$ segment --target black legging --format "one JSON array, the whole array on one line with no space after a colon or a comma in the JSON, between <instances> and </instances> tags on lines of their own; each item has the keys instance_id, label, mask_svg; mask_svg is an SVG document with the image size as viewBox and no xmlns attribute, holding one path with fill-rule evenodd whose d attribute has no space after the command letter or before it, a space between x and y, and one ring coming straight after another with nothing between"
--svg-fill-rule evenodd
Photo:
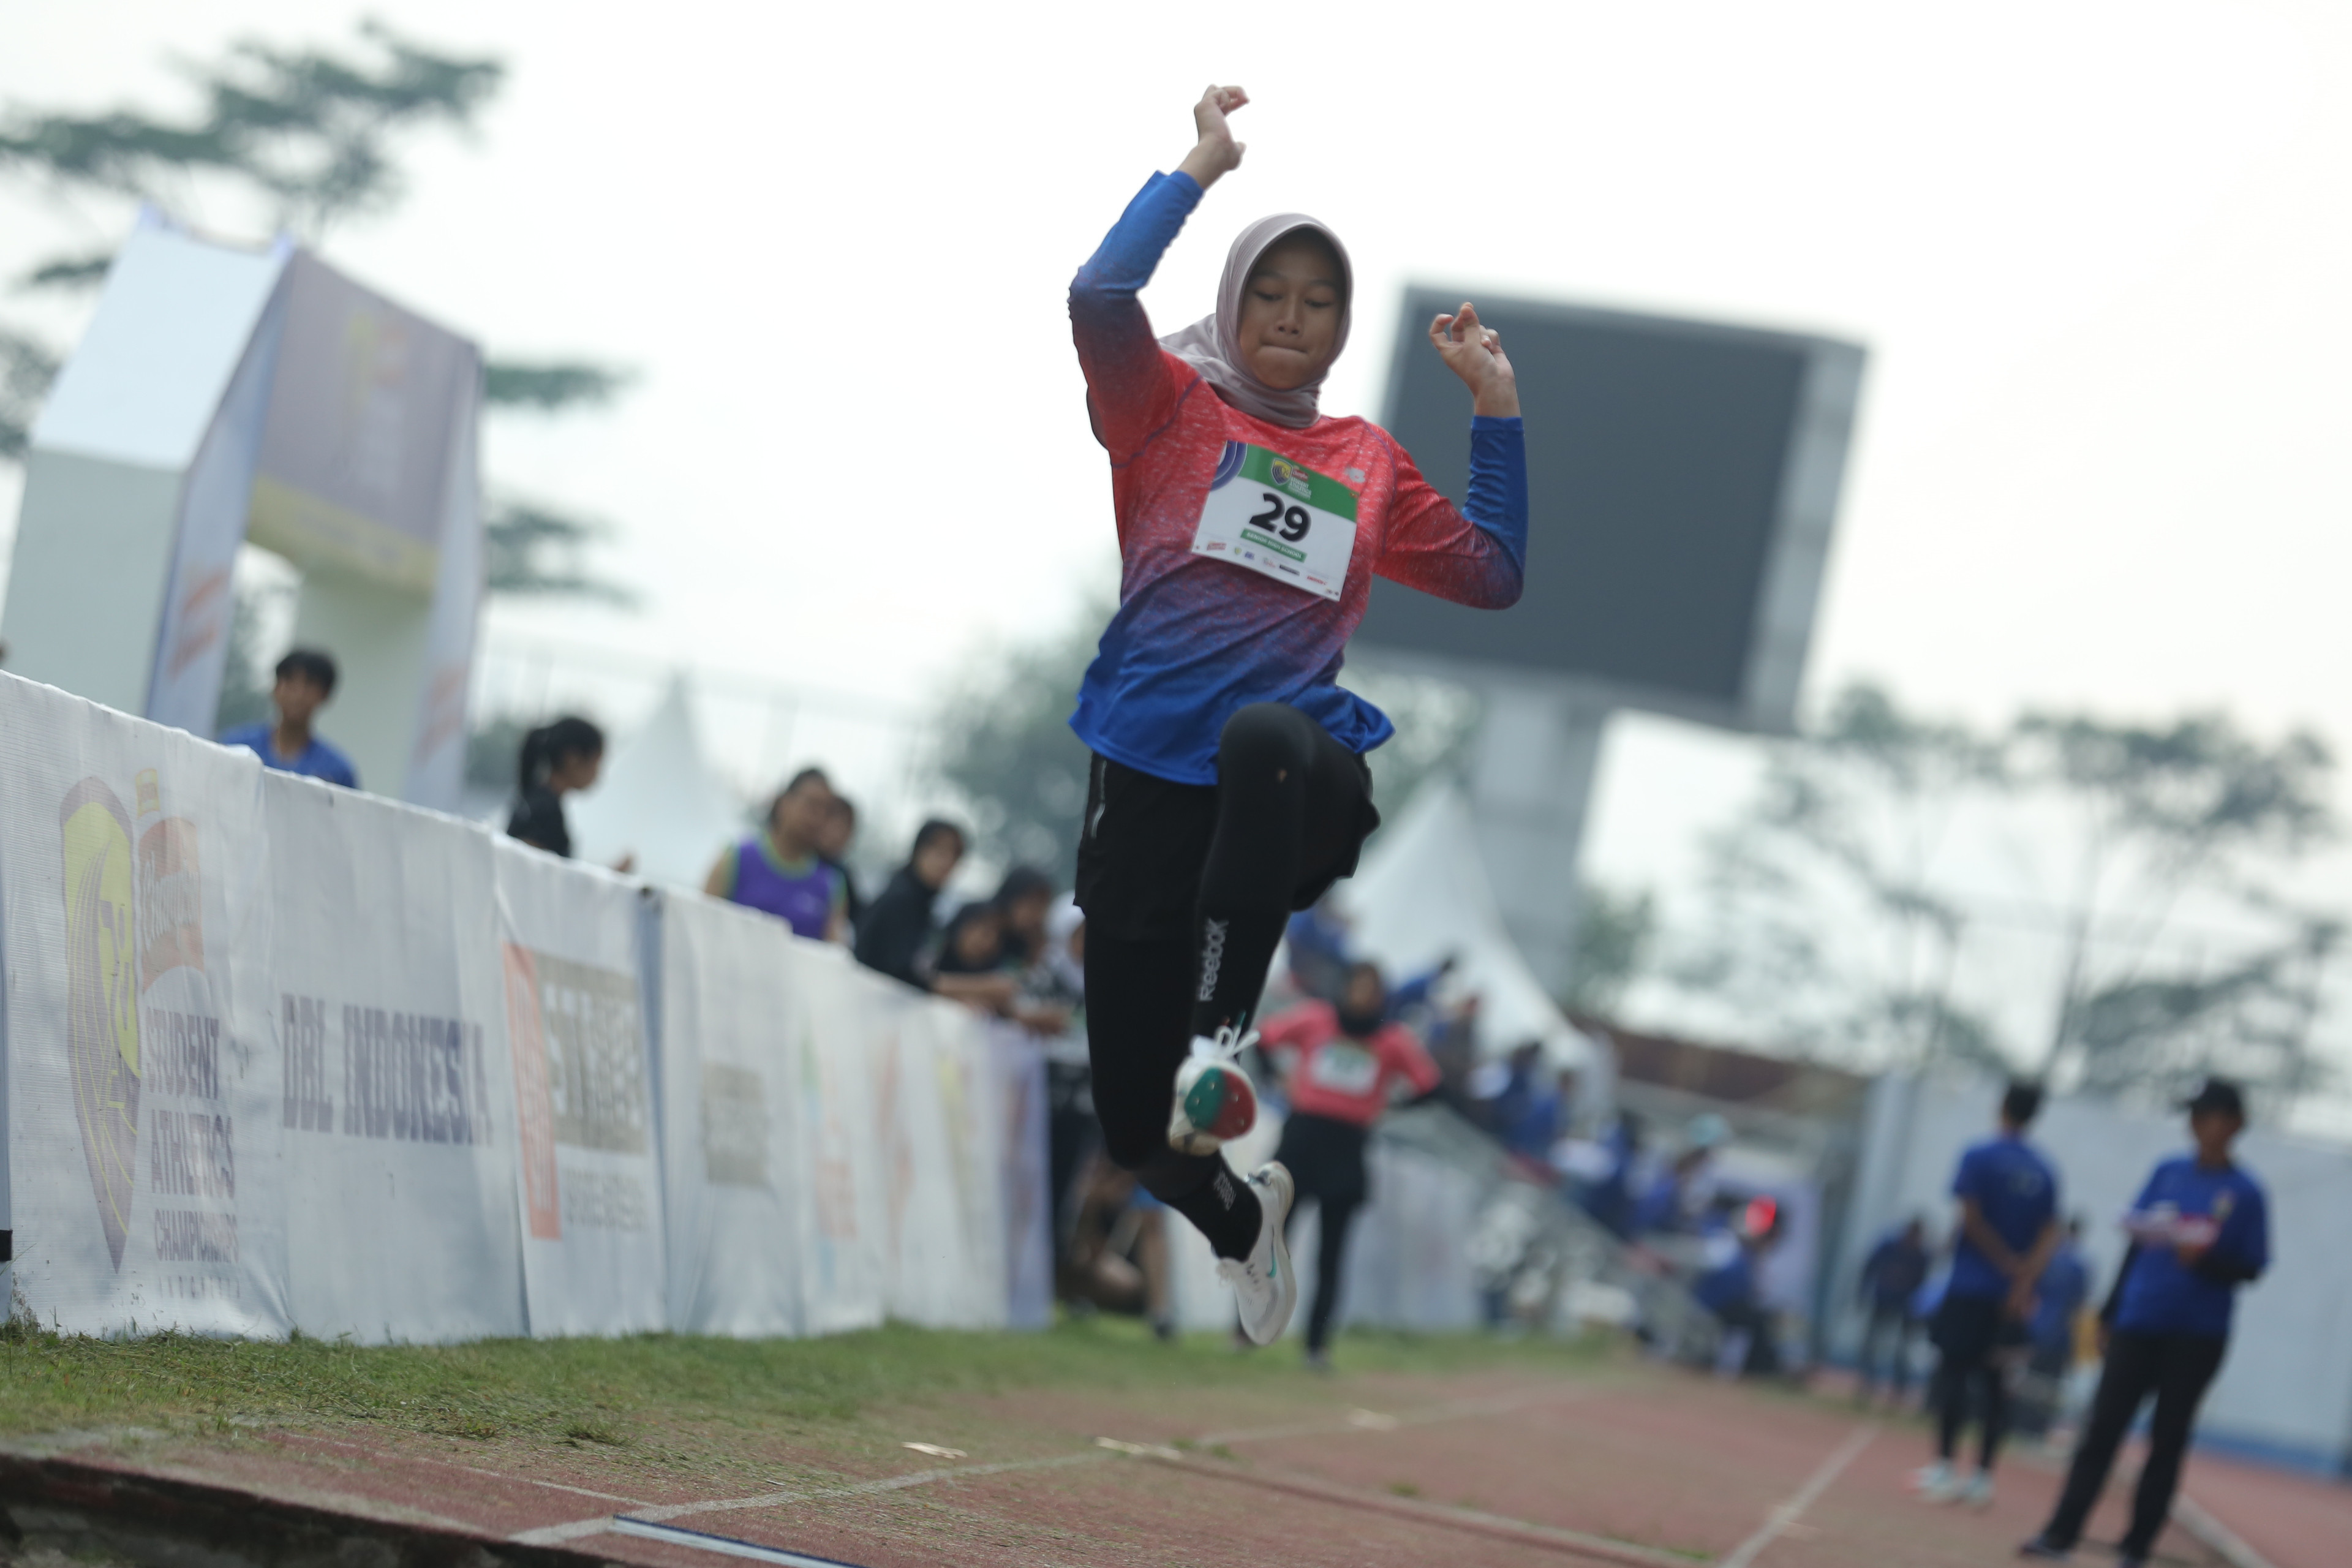
<instances>
[{"instance_id":1,"label":"black legging","mask_svg":"<svg viewBox=\"0 0 2352 1568\"><path fill-rule=\"evenodd\" d=\"M1342 1292L1347 1242L1354 1217L1370 1193L1365 1154L1369 1130L1355 1124L1310 1113L1294 1113L1285 1123L1277 1156L1292 1171L1299 1198L1316 1201L1318 1217L1318 1264L1307 1325L1307 1349L1317 1352L1324 1350ZM1298 1211L1295 1206L1288 1219L1295 1223Z\"/></svg>"},{"instance_id":2,"label":"black legging","mask_svg":"<svg viewBox=\"0 0 2352 1568\"><path fill-rule=\"evenodd\" d=\"M1979 1400L1979 1469L1992 1469L2006 1429L2008 1400L2008 1352L2002 1342L2007 1316L2001 1298L1948 1297L1937 1313L1937 1337L1941 1353L1937 1376L1938 1455L1948 1463L1956 1455L1959 1434L1968 1417L1972 1394Z\"/></svg>"},{"instance_id":3,"label":"black legging","mask_svg":"<svg viewBox=\"0 0 2352 1568\"><path fill-rule=\"evenodd\" d=\"M2042 1535L2052 1544L2072 1548L2106 1484L2116 1456L2143 1402L2152 1394L2155 1401L2147 1452L2136 1489L2130 1526L2119 1550L2124 1557L2143 1561L2149 1556L2169 1514L2197 1408L2223 1360L2225 1337L2114 1330L2110 1334L2105 1366L2090 1415L2074 1457L2061 1500Z\"/></svg>"},{"instance_id":4,"label":"black legging","mask_svg":"<svg viewBox=\"0 0 2352 1568\"><path fill-rule=\"evenodd\" d=\"M1256 1204L1221 1155L1181 1155L1166 1142L1174 1077L1195 1035L1213 1036L1219 1026L1246 1027L1286 923L1302 894L1312 895L1347 868L1360 842L1366 792L1362 763L1306 714L1286 704L1254 704L1236 712L1220 733L1215 827L1200 876L1192 939L1134 940L1088 929L1085 999L1095 1099L1109 1156L1202 1230L1221 1257L1244 1257L1255 1241L1259 1222Z\"/></svg>"}]
</instances>

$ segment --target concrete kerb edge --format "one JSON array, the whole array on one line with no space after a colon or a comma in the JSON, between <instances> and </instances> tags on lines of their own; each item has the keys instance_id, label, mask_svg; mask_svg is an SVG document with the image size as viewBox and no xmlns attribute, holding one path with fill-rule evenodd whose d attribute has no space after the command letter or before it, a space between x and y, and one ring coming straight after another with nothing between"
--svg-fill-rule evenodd
<instances>
[{"instance_id":1,"label":"concrete kerb edge","mask_svg":"<svg viewBox=\"0 0 2352 1568\"><path fill-rule=\"evenodd\" d=\"M350 1546L366 1543L357 1559L373 1568L591 1568L607 1559L562 1547L521 1544L478 1531L428 1525L280 1500L246 1489L134 1471L68 1458L0 1453L0 1502L9 1535L80 1535L116 1546L122 1555L140 1561L173 1561L196 1568L301 1568L355 1560Z\"/></svg>"}]
</instances>

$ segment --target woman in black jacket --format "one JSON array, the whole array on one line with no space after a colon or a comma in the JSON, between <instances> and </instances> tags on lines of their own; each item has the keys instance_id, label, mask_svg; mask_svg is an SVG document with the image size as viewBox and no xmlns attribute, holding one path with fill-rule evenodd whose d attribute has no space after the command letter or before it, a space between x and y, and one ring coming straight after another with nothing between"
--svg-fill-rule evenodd
<instances>
[{"instance_id":1,"label":"woman in black jacket","mask_svg":"<svg viewBox=\"0 0 2352 1568\"><path fill-rule=\"evenodd\" d=\"M856 956L865 965L919 988L933 989L933 977L927 958L937 930L933 913L940 893L960 863L966 847L963 832L952 823L936 819L925 822L916 836L908 861L893 877L886 889L869 906L856 926Z\"/></svg>"}]
</instances>

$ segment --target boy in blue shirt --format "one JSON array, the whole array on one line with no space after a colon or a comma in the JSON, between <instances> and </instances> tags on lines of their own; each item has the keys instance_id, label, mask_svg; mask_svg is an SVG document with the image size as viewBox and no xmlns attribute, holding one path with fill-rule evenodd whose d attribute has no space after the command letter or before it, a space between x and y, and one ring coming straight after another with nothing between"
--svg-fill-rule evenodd
<instances>
[{"instance_id":1,"label":"boy in blue shirt","mask_svg":"<svg viewBox=\"0 0 2352 1568\"><path fill-rule=\"evenodd\" d=\"M1918 1476L1919 1491L1930 1501L1990 1505L1992 1471L2006 1423L2009 1369L2024 1340L2037 1280L2058 1242L2057 1180L2051 1167L2023 1139L2042 1101L2040 1086L2021 1081L2010 1084L2001 1104L1999 1133L1964 1152L1951 1190L1962 1207L1949 1280L1930 1334L1939 1352L1937 1458ZM1982 1390L1979 1468L1963 1482L1952 1465L1973 1388Z\"/></svg>"},{"instance_id":2,"label":"boy in blue shirt","mask_svg":"<svg viewBox=\"0 0 2352 1568\"><path fill-rule=\"evenodd\" d=\"M248 747L270 768L317 778L349 789L359 787L352 763L340 750L315 735L310 726L317 712L331 698L339 675L332 658L319 650L298 648L289 651L276 666L272 700L277 717L274 724L258 722L232 728L218 736L218 744Z\"/></svg>"},{"instance_id":3,"label":"boy in blue shirt","mask_svg":"<svg viewBox=\"0 0 2352 1568\"><path fill-rule=\"evenodd\" d=\"M2242 1097L2234 1083L2210 1078L2185 1106L2197 1152L2158 1163L2125 1222L2132 1241L2102 1317L2105 1367L2058 1507L2041 1532L2020 1548L2021 1557L2062 1561L2069 1555L2106 1481L2118 1448L2147 1397L2156 1399L2147 1455L2137 1484L2129 1530L2118 1550L2118 1568L2144 1568L2167 1521L2196 1410L2224 1357L2236 1289L2263 1274L2270 1260L2266 1199L2259 1184L2231 1159L2231 1146L2245 1126Z\"/></svg>"}]
</instances>

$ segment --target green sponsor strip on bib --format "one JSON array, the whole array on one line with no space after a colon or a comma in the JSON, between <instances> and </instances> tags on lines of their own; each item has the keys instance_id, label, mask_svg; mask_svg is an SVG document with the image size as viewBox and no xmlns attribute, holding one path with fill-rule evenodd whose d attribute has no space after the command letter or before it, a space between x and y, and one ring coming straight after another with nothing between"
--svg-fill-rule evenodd
<instances>
[{"instance_id":1,"label":"green sponsor strip on bib","mask_svg":"<svg viewBox=\"0 0 2352 1568\"><path fill-rule=\"evenodd\" d=\"M1288 546L1255 530L1244 529L1241 535L1244 539L1261 547L1268 549L1295 561L1303 562L1307 559L1305 552Z\"/></svg>"},{"instance_id":2,"label":"green sponsor strip on bib","mask_svg":"<svg viewBox=\"0 0 2352 1568\"><path fill-rule=\"evenodd\" d=\"M1255 445L1247 446L1239 477L1254 483L1284 492L1321 510L1355 521L1357 518L1356 498L1344 485L1266 448Z\"/></svg>"}]
</instances>

